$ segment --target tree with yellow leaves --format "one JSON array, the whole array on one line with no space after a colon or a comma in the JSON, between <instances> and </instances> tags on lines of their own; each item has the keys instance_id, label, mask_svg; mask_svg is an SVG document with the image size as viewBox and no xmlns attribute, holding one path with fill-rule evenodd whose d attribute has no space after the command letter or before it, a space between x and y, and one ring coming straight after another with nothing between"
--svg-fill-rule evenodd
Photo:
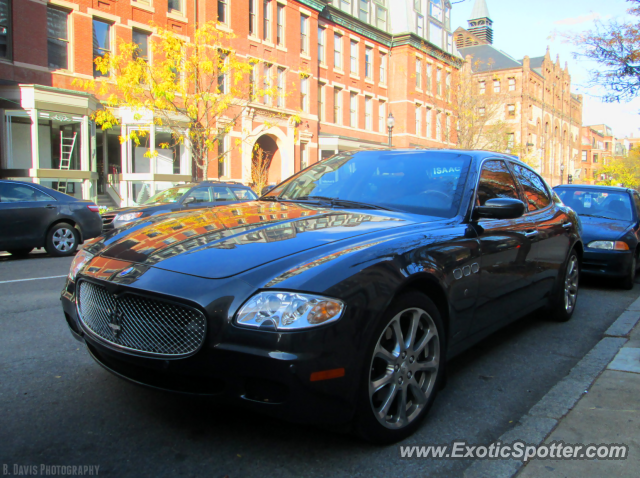
<instances>
[{"instance_id":1,"label":"tree with yellow leaves","mask_svg":"<svg viewBox=\"0 0 640 478\"><path fill-rule=\"evenodd\" d=\"M238 56L230 46L234 35L217 28L216 22L208 22L197 26L192 42L169 30L158 28L150 43L152 60L141 54L140 46L135 43L120 42L117 53L95 58L96 69L105 76L91 80L75 80L85 88L106 99L103 103L108 107L94 114L95 122L105 130L119 124L119 119L115 113L119 108L132 111L135 120L167 128L171 131L173 144L163 143L161 149L190 142L193 160L202 177L207 177L210 163L221 159L227 151L216 147L254 100L275 94L274 83L271 78L262 77L257 73L259 61ZM139 146L141 137L146 135L144 126L121 137L121 141L133 140Z\"/></svg>"},{"instance_id":2,"label":"tree with yellow leaves","mask_svg":"<svg viewBox=\"0 0 640 478\"><path fill-rule=\"evenodd\" d=\"M640 188L640 150L635 148L630 151L628 157L615 159L594 172L594 176L602 178L595 183L599 185L620 186L636 189Z\"/></svg>"}]
</instances>

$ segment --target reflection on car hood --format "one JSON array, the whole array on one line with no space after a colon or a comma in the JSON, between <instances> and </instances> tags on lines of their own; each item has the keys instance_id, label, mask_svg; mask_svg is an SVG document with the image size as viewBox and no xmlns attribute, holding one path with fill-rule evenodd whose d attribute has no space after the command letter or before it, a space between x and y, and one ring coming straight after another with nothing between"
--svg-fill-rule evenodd
<instances>
[{"instance_id":1,"label":"reflection on car hood","mask_svg":"<svg viewBox=\"0 0 640 478\"><path fill-rule=\"evenodd\" d=\"M87 250L110 258L207 278L220 278L232 276L275 260L309 249L364 234L414 223L416 217L406 214L376 210L368 210L364 213L303 204L264 202L255 201L232 205L166 214L143 219L107 234L97 243L91 245Z\"/></svg>"},{"instance_id":2,"label":"reflection on car hood","mask_svg":"<svg viewBox=\"0 0 640 478\"><path fill-rule=\"evenodd\" d=\"M579 215L583 228L582 235L584 243L587 244L591 241L596 240L615 240L619 238L632 226L630 221Z\"/></svg>"}]
</instances>

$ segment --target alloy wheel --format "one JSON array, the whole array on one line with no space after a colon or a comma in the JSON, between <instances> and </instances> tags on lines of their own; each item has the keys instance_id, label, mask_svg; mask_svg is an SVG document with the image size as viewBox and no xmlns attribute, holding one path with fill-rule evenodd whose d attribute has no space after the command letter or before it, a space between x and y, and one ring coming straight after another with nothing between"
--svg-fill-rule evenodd
<instances>
[{"instance_id":1,"label":"alloy wheel","mask_svg":"<svg viewBox=\"0 0 640 478\"><path fill-rule=\"evenodd\" d=\"M577 257L573 254L569 260L567 267L565 279L564 300L565 309L567 313L571 313L575 306L577 299L579 275L579 266Z\"/></svg>"},{"instance_id":2,"label":"alloy wheel","mask_svg":"<svg viewBox=\"0 0 640 478\"><path fill-rule=\"evenodd\" d=\"M440 339L436 325L431 316L424 310L417 308L409 308L397 314L389 323L380 336L374 350L369 377L369 392L370 404L377 419L384 427L392 429L400 429L405 427L418 417L426 405L435 385L440 365Z\"/></svg>"},{"instance_id":3,"label":"alloy wheel","mask_svg":"<svg viewBox=\"0 0 640 478\"><path fill-rule=\"evenodd\" d=\"M70 229L66 228L60 228L55 231L52 238L52 242L54 246L58 251L63 252L67 252L73 248L75 244L76 240L74 233Z\"/></svg>"}]
</instances>

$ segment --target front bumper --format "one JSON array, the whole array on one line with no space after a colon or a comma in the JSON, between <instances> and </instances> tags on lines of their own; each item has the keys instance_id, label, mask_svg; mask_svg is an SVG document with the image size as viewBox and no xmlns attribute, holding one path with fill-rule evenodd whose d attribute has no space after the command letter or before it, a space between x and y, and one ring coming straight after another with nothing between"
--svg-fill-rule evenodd
<instances>
[{"instance_id":1,"label":"front bumper","mask_svg":"<svg viewBox=\"0 0 640 478\"><path fill-rule=\"evenodd\" d=\"M623 277L629 275L634 251L605 251L586 248L583 255L582 272L588 274L615 277Z\"/></svg>"},{"instance_id":2,"label":"front bumper","mask_svg":"<svg viewBox=\"0 0 640 478\"><path fill-rule=\"evenodd\" d=\"M345 424L351 421L355 410L355 400L361 368L354 355L347 352L349 345L340 341L336 330L311 331L285 334L270 333L244 329L230 324L209 326L204 346L192 356L180 359L148 358L113 349L87 331L79 320L74 295L75 284L69 280L61 298L65 317L73 335L85 344L90 354L101 366L118 376L136 384L171 392L214 397L226 401L238 403L265 414L301 423L327 424ZM345 377L322 381L312 382L310 379L312 372L345 368ZM318 347L318 341L326 345Z\"/></svg>"}]
</instances>

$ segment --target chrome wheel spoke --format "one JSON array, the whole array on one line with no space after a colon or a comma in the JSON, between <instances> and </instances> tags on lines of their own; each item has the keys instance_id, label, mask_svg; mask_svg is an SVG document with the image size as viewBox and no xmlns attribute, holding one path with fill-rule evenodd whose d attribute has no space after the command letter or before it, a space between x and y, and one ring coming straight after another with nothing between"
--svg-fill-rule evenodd
<instances>
[{"instance_id":1,"label":"chrome wheel spoke","mask_svg":"<svg viewBox=\"0 0 640 478\"><path fill-rule=\"evenodd\" d=\"M424 392L414 378L412 378L409 384L409 387L412 393L412 395L417 402L418 406L422 406L426 404L427 398Z\"/></svg>"},{"instance_id":2,"label":"chrome wheel spoke","mask_svg":"<svg viewBox=\"0 0 640 478\"><path fill-rule=\"evenodd\" d=\"M391 383L394 379L394 374L390 372L387 373L379 379L372 381L370 385L371 391L373 393L377 392L383 388Z\"/></svg>"},{"instance_id":3,"label":"chrome wheel spoke","mask_svg":"<svg viewBox=\"0 0 640 478\"><path fill-rule=\"evenodd\" d=\"M413 351L417 334L418 334L421 316L421 311L417 310L412 310L411 321L408 336L406 340L406 347L408 351Z\"/></svg>"},{"instance_id":4,"label":"chrome wheel spoke","mask_svg":"<svg viewBox=\"0 0 640 478\"><path fill-rule=\"evenodd\" d=\"M427 361L422 362L418 362L416 366L416 372L435 372L438 370L439 364L437 357L432 359Z\"/></svg>"},{"instance_id":5,"label":"chrome wheel spoke","mask_svg":"<svg viewBox=\"0 0 640 478\"><path fill-rule=\"evenodd\" d=\"M403 426L407 421L407 387L403 387L400 393L398 407L398 415L397 424Z\"/></svg>"},{"instance_id":6,"label":"chrome wheel spoke","mask_svg":"<svg viewBox=\"0 0 640 478\"><path fill-rule=\"evenodd\" d=\"M398 390L398 388L394 383L390 388L389 392L383 401L381 406L376 410L376 412L380 418L385 419L387 414L393 402L396 397Z\"/></svg>"},{"instance_id":7,"label":"chrome wheel spoke","mask_svg":"<svg viewBox=\"0 0 640 478\"><path fill-rule=\"evenodd\" d=\"M378 345L374 353L374 359L376 358L384 360L388 364L394 364L398 357L379 344Z\"/></svg>"},{"instance_id":8,"label":"chrome wheel spoke","mask_svg":"<svg viewBox=\"0 0 640 478\"><path fill-rule=\"evenodd\" d=\"M396 341L399 352L404 352L406 349L405 343L399 320L397 319L393 322L392 326L393 332L395 336Z\"/></svg>"},{"instance_id":9,"label":"chrome wheel spoke","mask_svg":"<svg viewBox=\"0 0 640 478\"><path fill-rule=\"evenodd\" d=\"M429 329L425 334L424 336L416 346L414 349L414 351L416 355L420 355L432 339L437 336L430 327Z\"/></svg>"}]
</instances>

